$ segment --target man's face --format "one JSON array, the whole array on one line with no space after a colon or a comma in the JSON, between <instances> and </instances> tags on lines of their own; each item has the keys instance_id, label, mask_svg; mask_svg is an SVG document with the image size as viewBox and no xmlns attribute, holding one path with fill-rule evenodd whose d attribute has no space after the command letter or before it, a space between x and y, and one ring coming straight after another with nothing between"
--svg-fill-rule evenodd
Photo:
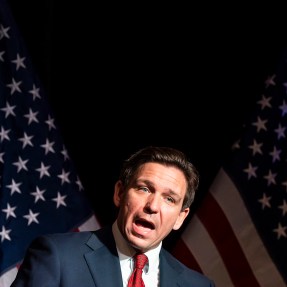
<instances>
[{"instance_id":1,"label":"man's face","mask_svg":"<svg viewBox=\"0 0 287 287\"><path fill-rule=\"evenodd\" d=\"M181 211L183 201L187 187L187 183L183 173L178 169L174 167L166 166L156 163L147 163L142 166L126 191L124 191L121 181L118 181L115 186L114 199L115 206L119 207L119 212L117 222L120 230L125 239L135 248L144 252L155 247L169 234L172 229L177 230L182 224L189 212L189 207Z\"/></svg>"}]
</instances>

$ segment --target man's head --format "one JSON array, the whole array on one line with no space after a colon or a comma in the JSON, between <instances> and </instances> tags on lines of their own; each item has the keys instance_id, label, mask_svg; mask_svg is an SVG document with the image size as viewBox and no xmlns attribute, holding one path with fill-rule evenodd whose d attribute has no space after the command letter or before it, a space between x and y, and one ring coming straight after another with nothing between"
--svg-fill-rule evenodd
<instances>
[{"instance_id":1,"label":"man's head","mask_svg":"<svg viewBox=\"0 0 287 287\"><path fill-rule=\"evenodd\" d=\"M114 199L114 203L119 209L117 221L120 230L125 239L135 248L146 251L155 247L169 234L172 229L176 230L180 227L188 214L190 205L193 201L195 192L198 186L198 174L196 169L182 152L168 147L147 147L134 154L124 162L119 179L115 186Z\"/></svg>"}]
</instances>

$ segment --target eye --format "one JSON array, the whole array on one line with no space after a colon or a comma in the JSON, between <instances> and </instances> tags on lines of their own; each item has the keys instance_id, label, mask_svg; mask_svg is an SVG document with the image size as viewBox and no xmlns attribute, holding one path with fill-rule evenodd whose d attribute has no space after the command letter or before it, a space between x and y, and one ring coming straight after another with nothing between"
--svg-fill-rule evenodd
<instances>
[{"instance_id":1,"label":"eye","mask_svg":"<svg viewBox=\"0 0 287 287\"><path fill-rule=\"evenodd\" d=\"M175 202L175 201L172 197L168 196L167 198L166 196L166 201L170 204L174 204Z\"/></svg>"},{"instance_id":2,"label":"eye","mask_svg":"<svg viewBox=\"0 0 287 287\"><path fill-rule=\"evenodd\" d=\"M139 187L139 190L145 193L148 193L149 191L150 190L146 187Z\"/></svg>"}]
</instances>

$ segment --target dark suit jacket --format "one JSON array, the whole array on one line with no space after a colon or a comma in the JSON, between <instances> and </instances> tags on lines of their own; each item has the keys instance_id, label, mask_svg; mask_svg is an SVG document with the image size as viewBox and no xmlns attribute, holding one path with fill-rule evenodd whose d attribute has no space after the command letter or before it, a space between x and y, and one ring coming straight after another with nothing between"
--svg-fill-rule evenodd
<instances>
[{"instance_id":1,"label":"dark suit jacket","mask_svg":"<svg viewBox=\"0 0 287 287\"><path fill-rule=\"evenodd\" d=\"M122 281L120 265L114 240L111 227L107 227L93 232L84 232L57 234L44 236L37 238L31 245L28 250L25 258L11 287L79 287L122 287ZM210 287L215 285L210 280L201 274L189 269L178 261L172 255L162 248L160 255L160 286L166 287L173 286Z\"/></svg>"}]
</instances>

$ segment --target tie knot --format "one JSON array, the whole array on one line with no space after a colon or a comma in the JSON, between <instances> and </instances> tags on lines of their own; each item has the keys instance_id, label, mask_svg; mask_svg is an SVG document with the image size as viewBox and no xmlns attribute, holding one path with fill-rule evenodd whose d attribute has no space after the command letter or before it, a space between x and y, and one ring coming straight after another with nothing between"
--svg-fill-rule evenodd
<instances>
[{"instance_id":1,"label":"tie knot","mask_svg":"<svg viewBox=\"0 0 287 287\"><path fill-rule=\"evenodd\" d=\"M143 269L143 268L148 261L148 259L146 255L142 253L138 253L134 256L135 260L135 264L136 268Z\"/></svg>"}]
</instances>

